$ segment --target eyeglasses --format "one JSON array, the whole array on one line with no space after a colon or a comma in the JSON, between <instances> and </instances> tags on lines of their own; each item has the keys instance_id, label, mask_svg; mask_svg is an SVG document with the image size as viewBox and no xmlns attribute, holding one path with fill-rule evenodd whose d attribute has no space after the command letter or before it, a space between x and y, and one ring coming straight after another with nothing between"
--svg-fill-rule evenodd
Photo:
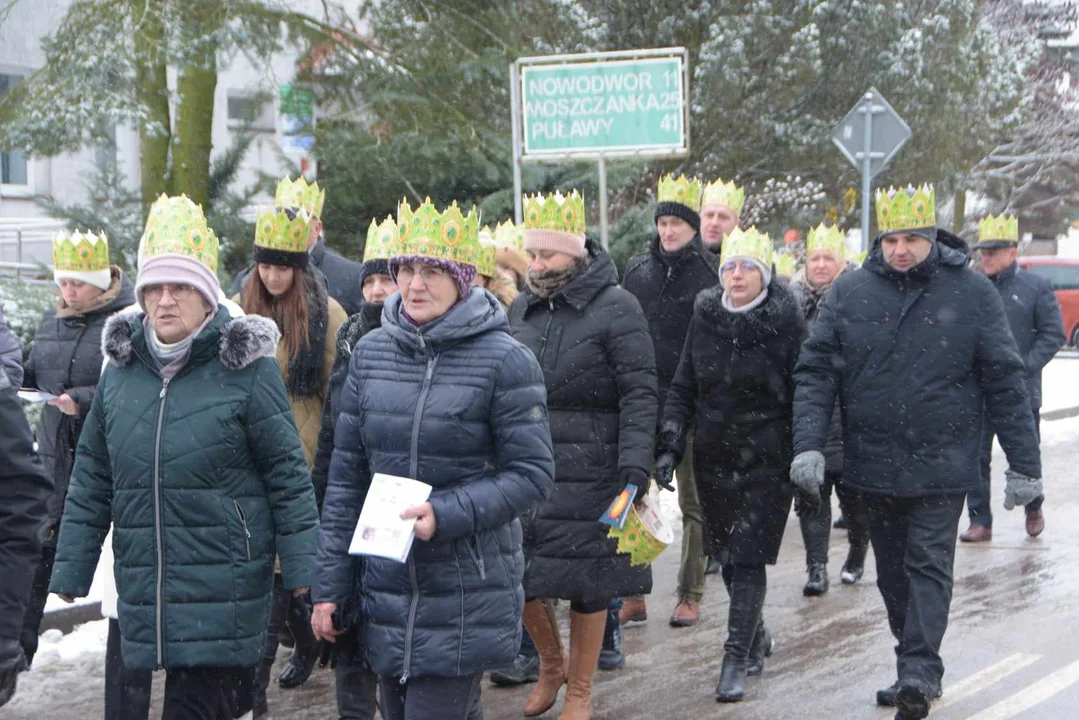
<instances>
[{"instance_id":1,"label":"eyeglasses","mask_svg":"<svg viewBox=\"0 0 1079 720\"><path fill-rule=\"evenodd\" d=\"M756 265L750 261L738 260L730 260L723 264L720 269L721 274L732 272L737 268L744 272L752 269L756 269Z\"/></svg>"},{"instance_id":2,"label":"eyeglasses","mask_svg":"<svg viewBox=\"0 0 1079 720\"><path fill-rule=\"evenodd\" d=\"M447 276L446 270L438 266L427 264L419 264L419 276L423 285L428 286L441 280ZM400 286L406 286L410 284L417 273L415 265L402 265L394 267L394 280Z\"/></svg>"},{"instance_id":3,"label":"eyeglasses","mask_svg":"<svg viewBox=\"0 0 1079 720\"><path fill-rule=\"evenodd\" d=\"M181 302L189 298L196 290L193 286L185 284L168 284L154 285L146 287L143 292L145 299L152 302L158 302L162 297L165 290L167 289L171 298L176 301Z\"/></svg>"}]
</instances>

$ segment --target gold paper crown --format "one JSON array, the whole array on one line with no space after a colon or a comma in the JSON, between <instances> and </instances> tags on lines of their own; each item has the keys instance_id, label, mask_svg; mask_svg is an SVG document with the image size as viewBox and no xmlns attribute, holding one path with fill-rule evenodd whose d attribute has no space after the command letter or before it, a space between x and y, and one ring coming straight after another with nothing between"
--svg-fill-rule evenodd
<instances>
[{"instance_id":1,"label":"gold paper crown","mask_svg":"<svg viewBox=\"0 0 1079 720\"><path fill-rule=\"evenodd\" d=\"M201 207L183 195L171 197L162 194L152 205L140 244L140 263L157 256L172 254L189 257L203 264L216 274L218 265L218 238L208 226Z\"/></svg>"},{"instance_id":2,"label":"gold paper crown","mask_svg":"<svg viewBox=\"0 0 1079 720\"><path fill-rule=\"evenodd\" d=\"M423 203L413 212L407 200L403 199L398 208L397 226L400 244L398 248L399 256L417 256L477 266L480 247L478 237L478 216L475 208L471 208L467 216L463 215L455 200L444 212L439 213L427 197Z\"/></svg>"},{"instance_id":3,"label":"gold paper crown","mask_svg":"<svg viewBox=\"0 0 1079 720\"><path fill-rule=\"evenodd\" d=\"M761 233L753 226L746 230L735 228L723 241L721 253L721 265L734 258L746 258L759 261L766 268L771 268L773 257L773 248L771 239L767 234Z\"/></svg>"},{"instance_id":4,"label":"gold paper crown","mask_svg":"<svg viewBox=\"0 0 1079 720\"><path fill-rule=\"evenodd\" d=\"M259 210L256 222L255 246L275 250L293 253L306 253L312 218L305 209L299 209L296 213L294 219L290 219L284 208L269 208Z\"/></svg>"},{"instance_id":5,"label":"gold paper crown","mask_svg":"<svg viewBox=\"0 0 1079 720\"><path fill-rule=\"evenodd\" d=\"M384 221L380 224L373 218L367 234L362 262L365 263L377 260L388 260L398 254L399 242L397 226L392 216L388 215Z\"/></svg>"},{"instance_id":6,"label":"gold paper crown","mask_svg":"<svg viewBox=\"0 0 1079 720\"><path fill-rule=\"evenodd\" d=\"M296 181L292 181L289 176L283 179L278 184L274 200L274 204L279 207L288 207L299 210L304 209L314 218L320 218L325 198L325 191L320 189L316 181L309 185L302 175Z\"/></svg>"},{"instance_id":7,"label":"gold paper crown","mask_svg":"<svg viewBox=\"0 0 1079 720\"><path fill-rule=\"evenodd\" d=\"M997 217L991 215L984 218L979 222L979 241L1002 241L1019 243L1018 220L1016 216L1002 214Z\"/></svg>"},{"instance_id":8,"label":"gold paper crown","mask_svg":"<svg viewBox=\"0 0 1079 720\"><path fill-rule=\"evenodd\" d=\"M479 252L477 270L478 274L489 278L494 276L496 271L496 263L497 249L491 245L481 245Z\"/></svg>"},{"instance_id":9,"label":"gold paper crown","mask_svg":"<svg viewBox=\"0 0 1079 720\"><path fill-rule=\"evenodd\" d=\"M936 223L934 187L930 185L924 185L916 189L910 186L904 189L877 190L875 200L877 216L878 232L885 233L935 227Z\"/></svg>"},{"instance_id":10,"label":"gold paper crown","mask_svg":"<svg viewBox=\"0 0 1079 720\"><path fill-rule=\"evenodd\" d=\"M579 235L585 235L585 213L583 197L576 189L564 197L559 191L545 196L540 194L525 198L523 215L524 219L523 230L550 230Z\"/></svg>"},{"instance_id":11,"label":"gold paper crown","mask_svg":"<svg viewBox=\"0 0 1079 720\"><path fill-rule=\"evenodd\" d=\"M741 213L745 200L745 189L732 182L724 182L721 178L704 186L701 208L711 205L724 205L730 208L736 215Z\"/></svg>"},{"instance_id":12,"label":"gold paper crown","mask_svg":"<svg viewBox=\"0 0 1079 720\"><path fill-rule=\"evenodd\" d=\"M657 191L657 202L672 202L682 204L695 212L699 211L701 206L702 186L700 179L695 178L687 178L684 174L675 179L672 173L660 179Z\"/></svg>"},{"instance_id":13,"label":"gold paper crown","mask_svg":"<svg viewBox=\"0 0 1079 720\"><path fill-rule=\"evenodd\" d=\"M793 255L786 253L776 253L774 257L775 273L781 276L790 278L796 273L796 260Z\"/></svg>"},{"instance_id":14,"label":"gold paper crown","mask_svg":"<svg viewBox=\"0 0 1079 720\"><path fill-rule=\"evenodd\" d=\"M818 227L811 229L806 241L805 251L807 255L820 251L830 252L840 264L845 260L846 252L845 234L836 226L821 223Z\"/></svg>"},{"instance_id":15,"label":"gold paper crown","mask_svg":"<svg viewBox=\"0 0 1079 720\"><path fill-rule=\"evenodd\" d=\"M518 225L511 221L506 221L496 226L494 233L494 243L499 249L504 248L524 252L523 226Z\"/></svg>"},{"instance_id":16,"label":"gold paper crown","mask_svg":"<svg viewBox=\"0 0 1079 720\"><path fill-rule=\"evenodd\" d=\"M108 241L105 234L82 233L78 231L70 233L60 231L53 238L53 262L55 271L78 272L95 272L110 269Z\"/></svg>"}]
</instances>

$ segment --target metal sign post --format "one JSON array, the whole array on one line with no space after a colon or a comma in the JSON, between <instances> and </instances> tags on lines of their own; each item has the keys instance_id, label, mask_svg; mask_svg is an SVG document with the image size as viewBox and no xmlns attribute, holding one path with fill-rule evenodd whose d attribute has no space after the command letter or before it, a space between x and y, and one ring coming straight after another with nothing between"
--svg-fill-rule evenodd
<instances>
[{"instance_id":1,"label":"metal sign post","mask_svg":"<svg viewBox=\"0 0 1079 720\"><path fill-rule=\"evenodd\" d=\"M555 162L591 160L597 161L601 240L606 248L608 244L606 161L613 157L682 157L689 153L689 78L688 53L683 47L570 55L521 58L510 66L515 207L515 220L521 223L521 162Z\"/></svg>"},{"instance_id":2,"label":"metal sign post","mask_svg":"<svg viewBox=\"0 0 1079 720\"><path fill-rule=\"evenodd\" d=\"M871 88L847 115L832 134L832 140L850 162L861 171L862 179L862 251L868 250L871 209L872 179L880 173L911 136L910 128L906 123L875 88Z\"/></svg>"}]
</instances>

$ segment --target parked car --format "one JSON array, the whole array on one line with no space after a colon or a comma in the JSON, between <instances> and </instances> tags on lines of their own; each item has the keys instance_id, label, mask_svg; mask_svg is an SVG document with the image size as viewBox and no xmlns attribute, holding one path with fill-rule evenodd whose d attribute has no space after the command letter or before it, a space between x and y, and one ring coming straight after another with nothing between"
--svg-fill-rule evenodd
<instances>
[{"instance_id":1,"label":"parked car","mask_svg":"<svg viewBox=\"0 0 1079 720\"><path fill-rule=\"evenodd\" d=\"M1018 265L1025 270L1044 276L1051 281L1062 312L1064 328L1068 345L1075 347L1079 346L1079 259L1062 258L1054 256L1022 256L1018 258Z\"/></svg>"}]
</instances>

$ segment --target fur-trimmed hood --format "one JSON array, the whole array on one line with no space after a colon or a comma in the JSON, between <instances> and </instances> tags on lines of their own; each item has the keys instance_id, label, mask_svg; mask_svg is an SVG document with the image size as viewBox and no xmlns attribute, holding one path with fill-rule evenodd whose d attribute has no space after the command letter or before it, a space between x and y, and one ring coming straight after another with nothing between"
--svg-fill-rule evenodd
<instances>
[{"instance_id":1,"label":"fur-trimmed hood","mask_svg":"<svg viewBox=\"0 0 1079 720\"><path fill-rule=\"evenodd\" d=\"M216 354L225 368L234 371L244 369L261 357L274 357L280 333L273 321L259 316L250 315L232 319L226 308L219 308L217 315L195 340L210 342L212 333L217 335ZM136 342L146 345L142 336L144 312L123 312L112 316L107 320L102 337L102 353L108 360L119 366L129 365L137 358Z\"/></svg>"},{"instance_id":2,"label":"fur-trimmed hood","mask_svg":"<svg viewBox=\"0 0 1079 720\"><path fill-rule=\"evenodd\" d=\"M736 339L745 339L749 341L763 335L775 335L788 330L798 324L801 320L800 310L790 289L783 283L774 278L768 287L768 296L761 305L745 313L732 313L724 307L722 302L723 290L720 285L701 291L695 302L695 313L719 329L728 333Z\"/></svg>"}]
</instances>

